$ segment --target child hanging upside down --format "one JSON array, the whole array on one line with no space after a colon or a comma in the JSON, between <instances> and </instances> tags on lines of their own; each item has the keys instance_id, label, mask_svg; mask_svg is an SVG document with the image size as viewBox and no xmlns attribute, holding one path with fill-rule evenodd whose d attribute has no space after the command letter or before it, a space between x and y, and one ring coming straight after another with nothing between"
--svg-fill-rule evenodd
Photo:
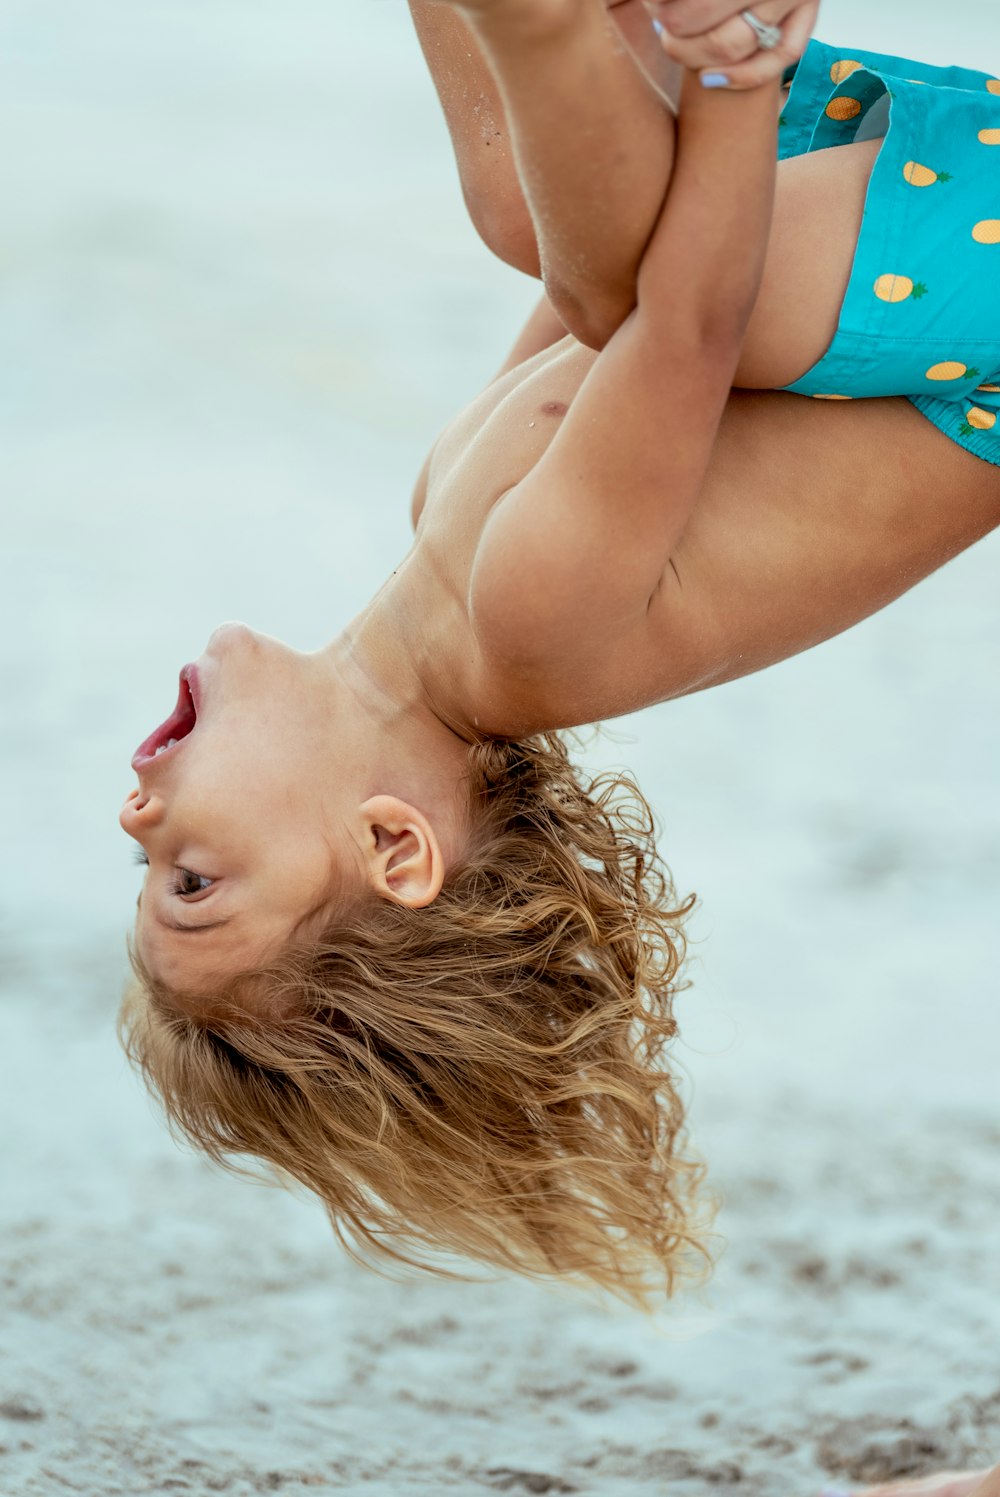
<instances>
[{"instance_id":1,"label":"child hanging upside down","mask_svg":"<svg viewBox=\"0 0 1000 1497\"><path fill-rule=\"evenodd\" d=\"M413 1262L442 1246L521 1273L577 1278L644 1304L703 1260L697 1166L685 1150L681 1105L666 1063L686 912L654 850L649 807L626 777L589 782L573 768L560 731L716 685L798 653L871 615L1000 521L1000 80L808 41L816 6L769 0L756 9L769 49L730 2L711 68L685 71L677 116L663 96L674 70L642 6L593 0L410 0L415 23L445 110L471 215L492 250L544 281L546 295L500 374L438 438L415 491L413 547L365 610L320 651L305 655L238 625L223 626L183 677L177 711L139 748L121 822L148 862L132 947L137 980L122 1013L126 1043L178 1126L220 1162L257 1157L316 1191L354 1253ZM670 46L688 62L693 41Z\"/></svg>"}]
</instances>

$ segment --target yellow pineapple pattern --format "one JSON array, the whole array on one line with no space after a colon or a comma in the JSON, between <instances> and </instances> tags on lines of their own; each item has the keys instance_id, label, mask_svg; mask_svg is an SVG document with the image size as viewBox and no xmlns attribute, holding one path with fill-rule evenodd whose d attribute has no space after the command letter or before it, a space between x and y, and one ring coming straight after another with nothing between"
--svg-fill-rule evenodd
<instances>
[{"instance_id":1,"label":"yellow pineapple pattern","mask_svg":"<svg viewBox=\"0 0 1000 1497\"><path fill-rule=\"evenodd\" d=\"M922 283L915 283L909 276L893 274L882 274L874 283L874 294L882 301L893 304L902 302L910 298L918 300L928 293L928 288Z\"/></svg>"},{"instance_id":2,"label":"yellow pineapple pattern","mask_svg":"<svg viewBox=\"0 0 1000 1497\"><path fill-rule=\"evenodd\" d=\"M956 118L965 122L954 150L946 150L947 130L912 138L911 147L921 153L908 160L906 150L887 154L890 181L882 184L888 195L895 193L898 220L911 220L909 237L892 236L903 253L880 254L883 266L895 259L897 268L874 276L876 265L861 258L868 241L862 245L854 268L862 270L860 293L868 283L874 298L900 311L875 315L870 301L868 334L886 338L884 375L891 379L899 362L899 385L934 422L954 436L959 424L970 445L986 452L1000 436L1000 372L984 384L985 375L949 349L972 353L986 347L982 325L973 312L974 341L970 344L961 336L962 321L953 319L951 338L942 344L934 311L943 313L945 330L952 307L952 287L935 274L920 246L925 235L930 254L937 248L935 220L948 216L950 232L959 236L955 255L976 256L988 275L990 258L960 247L964 233L978 245L1000 247L1000 199L989 193L981 172L987 169L980 154L978 171L962 171L960 151L965 151L975 163L976 145L1000 148L1000 115L968 92L964 116L956 107ZM826 51L819 72L804 65L806 86L793 96L802 106L796 116L794 103L788 107L788 123L796 125L796 139L785 138L785 154L834 146L851 137L874 99L905 100L904 83L882 75L879 61L861 54L851 57ZM838 340L839 357L825 358L828 371L793 384L816 401L846 402L876 393L888 382L881 370L858 367L856 394L836 389L842 380L853 391L856 381L844 374L849 352ZM1000 77L985 79L980 75L965 84L966 90L983 89L1000 101ZM815 89L823 89L827 70L834 92L817 99ZM909 189L930 195L916 204ZM928 80L912 78L908 84L935 87ZM976 210L996 215L975 221ZM975 266L966 271L969 283L976 279ZM992 369L997 361L989 356L981 361ZM927 299L927 308L918 309L917 303Z\"/></svg>"},{"instance_id":3,"label":"yellow pineapple pattern","mask_svg":"<svg viewBox=\"0 0 1000 1497\"><path fill-rule=\"evenodd\" d=\"M846 96L833 98L828 104L825 111L827 117L838 122L846 122L858 117L862 111L862 103L857 99Z\"/></svg>"},{"instance_id":4,"label":"yellow pineapple pattern","mask_svg":"<svg viewBox=\"0 0 1000 1497\"><path fill-rule=\"evenodd\" d=\"M928 380L940 382L949 382L976 377L979 373L978 369L968 367L965 363L958 361L942 361L928 369L925 376Z\"/></svg>"},{"instance_id":5,"label":"yellow pineapple pattern","mask_svg":"<svg viewBox=\"0 0 1000 1497\"><path fill-rule=\"evenodd\" d=\"M941 183L946 183L952 180L951 174L946 172L938 172L914 161L908 161L903 169L904 179L912 186L924 188Z\"/></svg>"},{"instance_id":6,"label":"yellow pineapple pattern","mask_svg":"<svg viewBox=\"0 0 1000 1497\"><path fill-rule=\"evenodd\" d=\"M977 431L984 432L993 430L997 422L997 414L977 407L972 407L967 410L966 419L959 428L962 435L969 435Z\"/></svg>"}]
</instances>

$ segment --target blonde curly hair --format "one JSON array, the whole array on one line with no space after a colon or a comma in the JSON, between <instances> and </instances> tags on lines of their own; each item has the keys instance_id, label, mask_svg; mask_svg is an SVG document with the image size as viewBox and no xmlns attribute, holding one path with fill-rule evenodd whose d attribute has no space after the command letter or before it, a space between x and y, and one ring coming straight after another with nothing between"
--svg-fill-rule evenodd
<instances>
[{"instance_id":1,"label":"blonde curly hair","mask_svg":"<svg viewBox=\"0 0 1000 1497\"><path fill-rule=\"evenodd\" d=\"M479 836L432 906L414 910L379 898L325 929L320 940L292 946L263 970L245 973L222 992L194 995L169 991L132 955L137 981L126 994L119 1022L123 1043L176 1130L225 1167L245 1173L247 1155L316 1192L350 1255L372 1267L390 1260L461 1278L431 1258L442 1248L499 1268L599 1287L647 1311L680 1280L706 1270L700 1165L685 1154L684 1111L664 1054L677 1029L672 1007L684 951L683 922L695 899L679 900L655 849L653 814L634 782L622 773L587 779L573 767L562 736L552 732L521 741L489 740L470 750L470 794Z\"/></svg>"}]
</instances>

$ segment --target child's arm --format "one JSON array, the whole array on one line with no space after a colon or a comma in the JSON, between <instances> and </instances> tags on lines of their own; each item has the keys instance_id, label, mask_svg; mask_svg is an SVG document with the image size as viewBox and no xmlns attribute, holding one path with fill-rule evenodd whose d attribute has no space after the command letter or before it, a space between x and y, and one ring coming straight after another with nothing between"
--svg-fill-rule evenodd
<instances>
[{"instance_id":1,"label":"child's arm","mask_svg":"<svg viewBox=\"0 0 1000 1497\"><path fill-rule=\"evenodd\" d=\"M563 664L570 670L640 634L700 490L761 279L771 214L775 168L774 132L778 85L748 93L708 92L690 75L682 101L677 165L666 205L640 268L638 307L611 341L584 382L559 431L535 469L498 503L484 531L471 582L471 610L488 652L522 663L527 671Z\"/></svg>"},{"instance_id":2,"label":"child's arm","mask_svg":"<svg viewBox=\"0 0 1000 1497\"><path fill-rule=\"evenodd\" d=\"M409 0L413 22L446 118L469 216L482 239L499 258L532 276L542 276L538 237L520 177L501 87L490 68L474 23L484 11L503 9L503 0ZM740 14L743 0L672 0L652 6L675 32L658 41L644 0L602 0L620 42L620 61L631 55L639 79L646 79L645 104L651 91L673 110L679 97L683 70L673 57L680 56L686 67L723 66L737 87L757 86L779 75L794 53L789 47L754 54L755 38ZM590 238L600 230L609 290L619 309L617 326L635 305L634 279L645 238L638 247L629 237L629 222L614 222L612 196L600 192L599 212L589 218L574 204L588 237L549 232L550 251L559 238L573 260L587 253ZM560 210L571 199L562 188L562 152L569 136L552 152L552 136L542 136L548 156L535 156L522 109L517 122L524 159L519 163L536 185L554 171ZM762 19L784 26L801 0L758 0ZM636 126L623 110L629 95L621 94L613 118L616 132ZM558 261L550 252L545 271L554 284L568 281ZM576 140L589 145L593 132L593 116ZM538 15L544 14L548 0L531 0ZM637 79L619 68L620 77L628 78L634 98ZM661 133L666 120L657 114L656 127ZM652 157L645 165L656 171Z\"/></svg>"},{"instance_id":3,"label":"child's arm","mask_svg":"<svg viewBox=\"0 0 1000 1497\"><path fill-rule=\"evenodd\" d=\"M568 329L583 342L600 349L634 307L638 268L670 182L676 123L649 58L663 55L644 10L631 2L607 8L604 0L449 0L463 14L496 81L519 179L534 224L540 267L550 300ZM781 45L742 65L760 79L778 80L786 65L801 56L802 16L807 12L806 38L819 0L762 0L768 16L783 19ZM736 11L736 0L696 0L703 17L729 13L724 28L735 27L740 57L757 45L751 29ZM713 55L715 28L700 45ZM734 53L731 41L721 51Z\"/></svg>"}]
</instances>

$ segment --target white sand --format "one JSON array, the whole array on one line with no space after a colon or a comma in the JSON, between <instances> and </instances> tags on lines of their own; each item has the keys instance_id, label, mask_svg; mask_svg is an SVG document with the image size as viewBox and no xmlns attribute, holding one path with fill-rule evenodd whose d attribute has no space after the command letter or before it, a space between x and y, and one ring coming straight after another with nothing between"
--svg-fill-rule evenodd
<instances>
[{"instance_id":1,"label":"white sand","mask_svg":"<svg viewBox=\"0 0 1000 1497\"><path fill-rule=\"evenodd\" d=\"M26 0L7 5L0 34L3 575L2 965L0 1494L399 1492L783 1493L1000 1455L1000 1109L997 1104L1000 701L995 537L853 634L755 679L618 724L628 744L603 743L595 757L633 762L660 809L677 881L702 895L682 1054L695 1090L694 1123L727 1205L719 1226L730 1244L710 1294L649 1323L528 1284L386 1283L355 1270L336 1250L315 1204L224 1178L170 1142L117 1052L111 1025L123 974L122 935L137 876L115 822L131 749L170 704L174 674L221 617L240 616L305 646L320 642L366 597L405 548L408 486L433 433L497 363L532 290L488 259L464 224L440 125L398 3L347 5ZM994 0L949 4L827 0L823 34L1000 69L1000 9Z\"/></svg>"}]
</instances>

